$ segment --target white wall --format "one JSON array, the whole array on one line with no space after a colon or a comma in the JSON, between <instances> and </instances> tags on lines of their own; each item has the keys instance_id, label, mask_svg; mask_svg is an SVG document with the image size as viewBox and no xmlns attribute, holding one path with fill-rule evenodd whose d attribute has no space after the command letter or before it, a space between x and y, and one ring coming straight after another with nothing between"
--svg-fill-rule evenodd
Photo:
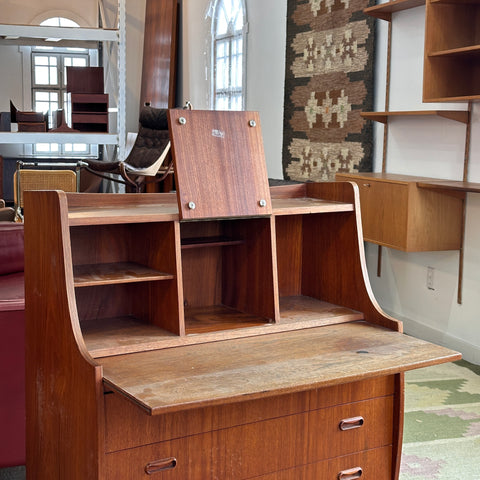
<instances>
[{"instance_id":1,"label":"white wall","mask_svg":"<svg viewBox=\"0 0 480 480\"><path fill-rule=\"evenodd\" d=\"M33 24L38 24L47 18L58 16L66 17L76 21L81 26L98 26L97 4L97 0L86 0L79 2L65 2L65 0L0 0L1 23L8 23L24 25Z\"/></svg>"},{"instance_id":2,"label":"white wall","mask_svg":"<svg viewBox=\"0 0 480 480\"><path fill-rule=\"evenodd\" d=\"M372 286L379 303L388 311L404 321L405 331L461 351L467 360L480 364L480 319L479 308L480 280L480 196L476 194L469 194L467 200L467 218L465 244L465 263L463 279L463 303L457 305L458 266L458 252L405 253L383 248L382 277L376 278L377 246L367 245L367 258ZM440 118L413 118L404 117L390 121L387 155L387 171L391 172L462 180L465 138L465 125ZM425 6L394 14L392 26L392 60L390 102L390 110L432 110L441 108L454 109L465 109L467 104L422 104L424 26L425 22ZM387 22L379 21L377 41L377 86L376 111L385 109L385 90L381 87L385 84L387 33ZM480 160L478 154L480 150L480 110L477 103L473 108L469 181L480 182ZM376 127L376 147L375 170L381 171L383 127L379 123ZM427 266L434 267L434 290L426 289Z\"/></svg>"},{"instance_id":3,"label":"white wall","mask_svg":"<svg viewBox=\"0 0 480 480\"><path fill-rule=\"evenodd\" d=\"M271 178L282 178L282 158L283 107L286 25L286 0L246 0L249 29L247 40L247 109L258 111L260 115L268 173ZM207 14L209 10L210 0L183 0L183 22L184 26L183 43L183 101L190 100L196 109L209 108L210 102L208 75L210 25L211 21Z\"/></svg>"}]
</instances>

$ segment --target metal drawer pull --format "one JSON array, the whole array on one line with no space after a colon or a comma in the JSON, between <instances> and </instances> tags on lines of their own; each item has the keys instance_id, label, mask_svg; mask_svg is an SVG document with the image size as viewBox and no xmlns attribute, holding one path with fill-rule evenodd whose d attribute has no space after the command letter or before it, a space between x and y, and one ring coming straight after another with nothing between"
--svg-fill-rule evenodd
<instances>
[{"instance_id":1,"label":"metal drawer pull","mask_svg":"<svg viewBox=\"0 0 480 480\"><path fill-rule=\"evenodd\" d=\"M351 469L340 472L337 477L338 480L352 480L359 479L363 476L363 471L361 467L356 467Z\"/></svg>"},{"instance_id":2,"label":"metal drawer pull","mask_svg":"<svg viewBox=\"0 0 480 480\"><path fill-rule=\"evenodd\" d=\"M364 418L360 416L356 416L358 417L355 417L344 419L339 423L339 426L340 430L344 431L362 427L364 424Z\"/></svg>"},{"instance_id":3,"label":"metal drawer pull","mask_svg":"<svg viewBox=\"0 0 480 480\"><path fill-rule=\"evenodd\" d=\"M363 187L366 187L368 188L372 185L370 183L365 183L364 182Z\"/></svg>"},{"instance_id":4,"label":"metal drawer pull","mask_svg":"<svg viewBox=\"0 0 480 480\"><path fill-rule=\"evenodd\" d=\"M148 463L145 467L145 472L150 475L163 471L175 468L177 463L176 458L172 457L163 459Z\"/></svg>"}]
</instances>

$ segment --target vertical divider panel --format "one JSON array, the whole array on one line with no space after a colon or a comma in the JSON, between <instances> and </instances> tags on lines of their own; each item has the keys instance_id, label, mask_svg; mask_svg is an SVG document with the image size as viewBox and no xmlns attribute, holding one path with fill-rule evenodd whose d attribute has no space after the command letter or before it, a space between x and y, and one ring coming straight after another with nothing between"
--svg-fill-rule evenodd
<instances>
[{"instance_id":1,"label":"vertical divider panel","mask_svg":"<svg viewBox=\"0 0 480 480\"><path fill-rule=\"evenodd\" d=\"M180 335L182 330L180 318L179 295L180 291L178 283L179 261L178 262L177 236L175 232L175 222L157 222L140 224L135 227L135 234L130 237L130 259L164 273L174 274L174 278L170 280L149 282L145 284L140 283L136 303L135 310L140 311L144 310L142 315L148 322Z\"/></svg>"},{"instance_id":2,"label":"vertical divider panel","mask_svg":"<svg viewBox=\"0 0 480 480\"><path fill-rule=\"evenodd\" d=\"M272 217L261 217L227 222L230 236L244 238L244 244L224 248L223 267L223 304L244 312L266 318L273 322L278 316L278 301L274 300L277 295L275 285L277 277L274 258L273 225Z\"/></svg>"},{"instance_id":3,"label":"vertical divider panel","mask_svg":"<svg viewBox=\"0 0 480 480\"><path fill-rule=\"evenodd\" d=\"M185 334L185 320L184 305L183 282L182 263L181 244L181 240L180 223L181 222L177 221L172 222L174 231L174 244L175 254L176 276L177 301L178 309L178 317L179 335L184 336Z\"/></svg>"}]
</instances>

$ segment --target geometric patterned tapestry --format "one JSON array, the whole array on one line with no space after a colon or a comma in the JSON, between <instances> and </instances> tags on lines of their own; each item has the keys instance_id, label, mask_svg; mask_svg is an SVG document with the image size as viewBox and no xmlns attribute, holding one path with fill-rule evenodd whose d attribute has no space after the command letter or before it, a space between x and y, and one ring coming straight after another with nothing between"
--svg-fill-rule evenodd
<instances>
[{"instance_id":1,"label":"geometric patterned tapestry","mask_svg":"<svg viewBox=\"0 0 480 480\"><path fill-rule=\"evenodd\" d=\"M283 173L285 179L304 181L320 181L333 180L337 172L372 171L372 151L373 133L372 122L361 118L360 111L373 111L374 22L374 18L364 14L363 9L376 2L373 0L288 0L287 14L286 65L284 110Z\"/></svg>"}]
</instances>

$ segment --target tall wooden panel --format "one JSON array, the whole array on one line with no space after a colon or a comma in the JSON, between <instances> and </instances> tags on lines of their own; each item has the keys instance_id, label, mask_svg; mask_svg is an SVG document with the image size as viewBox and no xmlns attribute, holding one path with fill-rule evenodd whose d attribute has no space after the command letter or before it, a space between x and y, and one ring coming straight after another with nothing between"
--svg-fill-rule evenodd
<instances>
[{"instance_id":1,"label":"tall wooden panel","mask_svg":"<svg viewBox=\"0 0 480 480\"><path fill-rule=\"evenodd\" d=\"M143 61L140 106L148 103L157 108L175 107L175 93L177 50L177 38L178 24L177 20L178 8L178 0L146 0Z\"/></svg>"}]
</instances>

